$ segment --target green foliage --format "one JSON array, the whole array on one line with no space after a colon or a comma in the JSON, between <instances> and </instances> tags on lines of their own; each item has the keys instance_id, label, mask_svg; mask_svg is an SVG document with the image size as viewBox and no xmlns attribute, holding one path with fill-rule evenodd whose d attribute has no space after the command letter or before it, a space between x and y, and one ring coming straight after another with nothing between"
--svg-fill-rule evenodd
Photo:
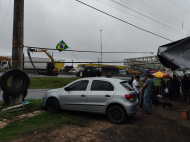
<instances>
[{"instance_id":1,"label":"green foliage","mask_svg":"<svg viewBox=\"0 0 190 142\"><path fill-rule=\"evenodd\" d=\"M30 77L30 89L49 89L56 88L60 88L68 84L77 79L78 78L63 78L47 77Z\"/></svg>"},{"instance_id":2,"label":"green foliage","mask_svg":"<svg viewBox=\"0 0 190 142\"><path fill-rule=\"evenodd\" d=\"M25 106L26 108L26 109L13 112L8 113L6 112L0 112L0 121L4 119L12 120L14 117L24 114L35 111L40 110L44 110L42 103L42 100L29 100L30 104L29 104ZM9 106L3 105L3 109L8 107Z\"/></svg>"},{"instance_id":3,"label":"green foliage","mask_svg":"<svg viewBox=\"0 0 190 142\"><path fill-rule=\"evenodd\" d=\"M75 125L79 125L80 126L82 119L80 116L76 116L68 114L61 113L57 114L53 114L46 112L44 112L40 114L31 118L29 118L21 122L12 123L8 124L5 128L0 129L0 141L2 142L6 142L11 140L14 139L25 136L32 133L45 131L49 131L55 128L59 127L63 124Z\"/></svg>"}]
</instances>

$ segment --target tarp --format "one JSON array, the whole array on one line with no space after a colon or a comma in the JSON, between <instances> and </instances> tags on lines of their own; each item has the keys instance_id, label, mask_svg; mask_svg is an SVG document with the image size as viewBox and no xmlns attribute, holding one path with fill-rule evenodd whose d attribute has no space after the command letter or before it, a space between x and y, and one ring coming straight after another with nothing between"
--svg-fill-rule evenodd
<instances>
[{"instance_id":1,"label":"tarp","mask_svg":"<svg viewBox=\"0 0 190 142\"><path fill-rule=\"evenodd\" d=\"M183 39L164 45L160 46L158 50L158 58L161 63L167 68L171 68L173 70L180 68L183 69L190 69L190 37L188 37Z\"/></svg>"}]
</instances>

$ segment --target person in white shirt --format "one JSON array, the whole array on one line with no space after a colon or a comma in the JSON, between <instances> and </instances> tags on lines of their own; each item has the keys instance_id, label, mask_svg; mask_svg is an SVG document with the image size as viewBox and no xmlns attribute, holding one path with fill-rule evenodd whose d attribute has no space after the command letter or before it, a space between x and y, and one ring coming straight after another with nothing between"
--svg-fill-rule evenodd
<instances>
[{"instance_id":1,"label":"person in white shirt","mask_svg":"<svg viewBox=\"0 0 190 142\"><path fill-rule=\"evenodd\" d=\"M133 88L137 93L137 96L139 100L140 88L141 87L143 86L139 85L139 82L140 76L136 76L132 84Z\"/></svg>"}]
</instances>

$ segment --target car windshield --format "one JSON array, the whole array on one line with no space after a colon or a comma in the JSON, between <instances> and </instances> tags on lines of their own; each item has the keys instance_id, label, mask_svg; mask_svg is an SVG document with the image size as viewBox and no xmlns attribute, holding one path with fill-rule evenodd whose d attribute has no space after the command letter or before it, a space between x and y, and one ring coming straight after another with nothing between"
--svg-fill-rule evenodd
<instances>
[{"instance_id":1,"label":"car windshield","mask_svg":"<svg viewBox=\"0 0 190 142\"><path fill-rule=\"evenodd\" d=\"M129 91L133 91L133 89L126 81L122 81L124 82L121 82L121 85L127 89Z\"/></svg>"}]
</instances>

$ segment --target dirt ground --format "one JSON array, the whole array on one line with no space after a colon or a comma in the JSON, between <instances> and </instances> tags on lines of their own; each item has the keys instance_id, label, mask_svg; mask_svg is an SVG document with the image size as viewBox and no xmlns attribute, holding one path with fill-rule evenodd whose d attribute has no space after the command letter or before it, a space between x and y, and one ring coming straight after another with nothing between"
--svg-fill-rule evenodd
<instances>
[{"instance_id":1,"label":"dirt ground","mask_svg":"<svg viewBox=\"0 0 190 142\"><path fill-rule=\"evenodd\" d=\"M128 117L127 123L122 125L115 125L109 122L106 116L98 114L82 113L79 114L84 116L84 120L85 121L81 122L81 126L66 125L66 123L59 128L48 132L35 132L29 136L14 140L11 142L39 142L37 141L44 142L86 142L84 141L93 142L134 142L138 141L143 142L186 142L190 141L190 120L181 120L180 115L180 110L185 108L188 105L182 101L178 101L176 102L172 101L173 107L171 111L167 106L164 110L161 105L157 106L153 106L152 113L151 115L144 114L143 111L139 111L136 116L132 117ZM66 112L78 115L80 112Z\"/></svg>"}]
</instances>

